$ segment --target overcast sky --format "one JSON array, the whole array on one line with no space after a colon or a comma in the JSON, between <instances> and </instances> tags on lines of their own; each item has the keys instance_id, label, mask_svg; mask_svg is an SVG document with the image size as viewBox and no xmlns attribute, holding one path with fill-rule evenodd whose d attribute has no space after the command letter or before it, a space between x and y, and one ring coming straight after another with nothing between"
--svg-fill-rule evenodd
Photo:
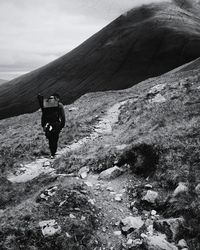
<instances>
[{"instance_id":1,"label":"overcast sky","mask_svg":"<svg viewBox=\"0 0 200 250\"><path fill-rule=\"evenodd\" d=\"M33 70L48 63L66 53L98 31L118 16L126 11L139 4L159 1L161 0L0 0L0 79L11 79L22 74Z\"/></svg>"}]
</instances>

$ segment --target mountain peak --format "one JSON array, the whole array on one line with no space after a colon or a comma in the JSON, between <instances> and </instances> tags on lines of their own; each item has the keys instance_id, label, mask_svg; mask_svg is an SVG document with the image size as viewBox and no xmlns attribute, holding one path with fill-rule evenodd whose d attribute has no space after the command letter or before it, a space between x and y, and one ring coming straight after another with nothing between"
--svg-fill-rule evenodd
<instances>
[{"instance_id":1,"label":"mountain peak","mask_svg":"<svg viewBox=\"0 0 200 250\"><path fill-rule=\"evenodd\" d=\"M71 103L82 95L88 92L124 89L132 86L148 78L160 75L197 58L200 57L200 20L197 14L197 6L192 1L186 0L175 0L171 2L153 3L135 8L122 15L94 35L69 53L43 67L23 76L10 81L9 84L3 84L0 88L0 119L23 113L32 112L39 108L36 97L39 92L47 97L53 92L60 92L62 100L65 104Z\"/></svg>"}]
</instances>

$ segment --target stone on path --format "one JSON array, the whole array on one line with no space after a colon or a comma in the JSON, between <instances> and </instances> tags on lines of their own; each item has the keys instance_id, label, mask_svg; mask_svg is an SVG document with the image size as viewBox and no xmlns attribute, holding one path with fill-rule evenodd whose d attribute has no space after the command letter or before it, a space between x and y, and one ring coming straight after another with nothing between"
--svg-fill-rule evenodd
<instances>
[{"instance_id":1,"label":"stone on path","mask_svg":"<svg viewBox=\"0 0 200 250\"><path fill-rule=\"evenodd\" d=\"M113 179L121 175L123 172L119 167L115 166L113 167L108 169L101 172L98 178L98 179L107 180Z\"/></svg>"},{"instance_id":2,"label":"stone on path","mask_svg":"<svg viewBox=\"0 0 200 250\"><path fill-rule=\"evenodd\" d=\"M183 227L184 223L184 219L181 217L177 218L172 218L159 220L155 221L153 225L154 225L154 229L156 229L158 231L167 235L168 240L175 240L177 235L178 235L181 227Z\"/></svg>"},{"instance_id":3,"label":"stone on path","mask_svg":"<svg viewBox=\"0 0 200 250\"><path fill-rule=\"evenodd\" d=\"M165 235L156 235L152 236L148 236L144 238L144 244L146 248L146 249L151 250L178 250L178 248L174 245L173 244L168 242L165 238Z\"/></svg>"},{"instance_id":4,"label":"stone on path","mask_svg":"<svg viewBox=\"0 0 200 250\"><path fill-rule=\"evenodd\" d=\"M135 229L139 229L144 225L144 221L142 220L140 216L135 217L131 216L127 217L126 218L121 220L122 227L122 231L124 232L128 232L127 233L131 231L134 231Z\"/></svg>"},{"instance_id":5,"label":"stone on path","mask_svg":"<svg viewBox=\"0 0 200 250\"><path fill-rule=\"evenodd\" d=\"M158 197L158 192L152 191L153 190L148 190L146 194L142 199L142 200L147 202L153 204L155 203Z\"/></svg>"}]
</instances>

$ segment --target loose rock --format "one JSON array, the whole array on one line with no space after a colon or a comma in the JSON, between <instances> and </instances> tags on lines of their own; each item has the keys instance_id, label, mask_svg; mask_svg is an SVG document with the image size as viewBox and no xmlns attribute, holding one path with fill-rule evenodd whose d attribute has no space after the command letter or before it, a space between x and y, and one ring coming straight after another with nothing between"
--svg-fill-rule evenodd
<instances>
[{"instance_id":1,"label":"loose rock","mask_svg":"<svg viewBox=\"0 0 200 250\"><path fill-rule=\"evenodd\" d=\"M142 200L152 204L154 204L158 197L158 193L154 191L150 190L148 190L146 194L142 199Z\"/></svg>"},{"instance_id":2,"label":"loose rock","mask_svg":"<svg viewBox=\"0 0 200 250\"><path fill-rule=\"evenodd\" d=\"M68 216L72 219L73 219L77 218L72 214L71 214Z\"/></svg>"},{"instance_id":3,"label":"loose rock","mask_svg":"<svg viewBox=\"0 0 200 250\"><path fill-rule=\"evenodd\" d=\"M78 175L83 179L87 177L89 171L89 167L85 166L86 167L82 167L78 172Z\"/></svg>"},{"instance_id":4,"label":"loose rock","mask_svg":"<svg viewBox=\"0 0 200 250\"><path fill-rule=\"evenodd\" d=\"M129 246L132 245L133 241L132 239L129 239L126 244Z\"/></svg>"},{"instance_id":5,"label":"loose rock","mask_svg":"<svg viewBox=\"0 0 200 250\"><path fill-rule=\"evenodd\" d=\"M138 209L135 207L132 208L132 212L134 215L138 215Z\"/></svg>"},{"instance_id":6,"label":"loose rock","mask_svg":"<svg viewBox=\"0 0 200 250\"><path fill-rule=\"evenodd\" d=\"M158 84L154 86L149 90L148 94L152 94L153 95L157 94L165 88L165 84Z\"/></svg>"},{"instance_id":7,"label":"loose rock","mask_svg":"<svg viewBox=\"0 0 200 250\"><path fill-rule=\"evenodd\" d=\"M144 221L142 220L140 216L135 217L131 216L127 217L125 219L121 220L122 227L122 231L127 233L131 233L129 232L136 230L134 229L139 229L144 225Z\"/></svg>"},{"instance_id":8,"label":"loose rock","mask_svg":"<svg viewBox=\"0 0 200 250\"><path fill-rule=\"evenodd\" d=\"M152 189L153 188L152 185L148 184L146 184L145 187L147 189Z\"/></svg>"},{"instance_id":9,"label":"loose rock","mask_svg":"<svg viewBox=\"0 0 200 250\"><path fill-rule=\"evenodd\" d=\"M55 195L56 192L58 188L57 186L52 186L54 187L50 187L44 190L40 195L40 199L45 200L47 201L48 199L54 195Z\"/></svg>"},{"instance_id":10,"label":"loose rock","mask_svg":"<svg viewBox=\"0 0 200 250\"><path fill-rule=\"evenodd\" d=\"M180 182L177 187L174 191L173 196L175 197L180 194L185 193L189 192L188 191L188 188L186 184L182 182Z\"/></svg>"},{"instance_id":11,"label":"loose rock","mask_svg":"<svg viewBox=\"0 0 200 250\"><path fill-rule=\"evenodd\" d=\"M178 248L174 245L173 244L168 242L167 240L166 242L165 235L155 235L153 236L148 236L144 238L144 243L145 247L149 250L178 250Z\"/></svg>"},{"instance_id":12,"label":"loose rock","mask_svg":"<svg viewBox=\"0 0 200 250\"><path fill-rule=\"evenodd\" d=\"M154 216L158 213L154 210L152 210L151 213L152 216Z\"/></svg>"},{"instance_id":13,"label":"loose rock","mask_svg":"<svg viewBox=\"0 0 200 250\"><path fill-rule=\"evenodd\" d=\"M119 236L121 235L121 231L114 231L114 235Z\"/></svg>"},{"instance_id":14,"label":"loose rock","mask_svg":"<svg viewBox=\"0 0 200 250\"><path fill-rule=\"evenodd\" d=\"M179 240L179 241L177 245L179 247L182 249L187 248L188 247L186 241L183 239Z\"/></svg>"},{"instance_id":15,"label":"loose rock","mask_svg":"<svg viewBox=\"0 0 200 250\"><path fill-rule=\"evenodd\" d=\"M43 221L39 222L39 226L41 227L42 233L45 236L51 236L61 231L61 227L59 226L55 220L45 220L47 221Z\"/></svg>"},{"instance_id":16,"label":"loose rock","mask_svg":"<svg viewBox=\"0 0 200 250\"><path fill-rule=\"evenodd\" d=\"M153 103L161 103L166 102L166 98L160 94L158 94L150 101Z\"/></svg>"},{"instance_id":17,"label":"loose rock","mask_svg":"<svg viewBox=\"0 0 200 250\"><path fill-rule=\"evenodd\" d=\"M120 201L118 202L122 201L122 194L116 194L115 199L115 201Z\"/></svg>"},{"instance_id":18,"label":"loose rock","mask_svg":"<svg viewBox=\"0 0 200 250\"><path fill-rule=\"evenodd\" d=\"M115 166L113 167L101 172L98 178L98 179L107 180L113 179L121 175L123 172L119 167Z\"/></svg>"},{"instance_id":19,"label":"loose rock","mask_svg":"<svg viewBox=\"0 0 200 250\"><path fill-rule=\"evenodd\" d=\"M195 187L195 191L198 196L200 196L200 183Z\"/></svg>"},{"instance_id":20,"label":"loose rock","mask_svg":"<svg viewBox=\"0 0 200 250\"><path fill-rule=\"evenodd\" d=\"M181 216L180 218L176 218L164 219L155 221L153 225L154 225L154 229L156 229L158 231L167 235L168 240L175 240L179 232L181 227L183 227L184 223L184 220Z\"/></svg>"}]
</instances>

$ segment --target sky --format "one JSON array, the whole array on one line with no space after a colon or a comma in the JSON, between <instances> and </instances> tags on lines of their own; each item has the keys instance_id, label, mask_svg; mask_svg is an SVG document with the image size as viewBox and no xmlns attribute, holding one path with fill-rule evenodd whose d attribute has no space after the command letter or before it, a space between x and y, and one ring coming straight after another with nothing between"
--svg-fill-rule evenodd
<instances>
[{"instance_id":1,"label":"sky","mask_svg":"<svg viewBox=\"0 0 200 250\"><path fill-rule=\"evenodd\" d=\"M50 62L67 53L123 13L132 8L138 5L145 4L151 2L157 2L162 0L0 0L0 79L10 80L20 75L24 74L42 66Z\"/></svg>"}]
</instances>

